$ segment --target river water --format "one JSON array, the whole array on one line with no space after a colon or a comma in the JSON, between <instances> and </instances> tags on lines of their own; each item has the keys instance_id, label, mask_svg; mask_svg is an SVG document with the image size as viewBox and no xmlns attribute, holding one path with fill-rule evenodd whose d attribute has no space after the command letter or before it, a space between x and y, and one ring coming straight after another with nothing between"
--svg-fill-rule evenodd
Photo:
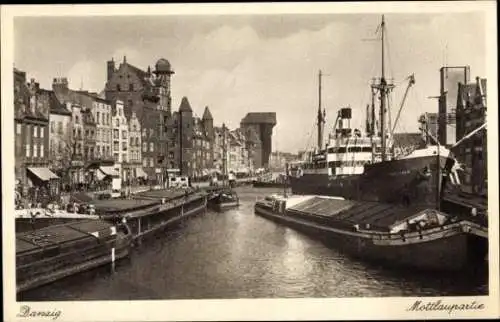
<instances>
[{"instance_id":1,"label":"river water","mask_svg":"<svg viewBox=\"0 0 500 322\"><path fill-rule=\"evenodd\" d=\"M74 276L21 294L17 299L26 301L63 300L133 300L156 299L201 299L268 298L407 296L480 295L487 294L487 271L483 269L475 272L453 274L447 273L433 274L384 268L353 259L303 234L253 214L253 203L257 198L278 190L244 187L237 190L242 202L239 208L222 213L208 211L157 234L154 238L146 241L133 251L131 258L120 262L113 269L108 266Z\"/></svg>"}]
</instances>

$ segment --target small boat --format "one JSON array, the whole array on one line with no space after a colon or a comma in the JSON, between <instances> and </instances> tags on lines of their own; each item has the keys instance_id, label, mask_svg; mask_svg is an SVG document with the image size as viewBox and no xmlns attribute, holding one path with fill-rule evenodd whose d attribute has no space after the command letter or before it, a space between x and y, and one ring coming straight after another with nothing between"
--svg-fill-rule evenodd
<instances>
[{"instance_id":1,"label":"small boat","mask_svg":"<svg viewBox=\"0 0 500 322\"><path fill-rule=\"evenodd\" d=\"M222 190L224 191L217 192L214 197L210 200L209 204L213 210L221 211L233 208L239 207L239 198L236 192L232 190Z\"/></svg>"},{"instance_id":2,"label":"small boat","mask_svg":"<svg viewBox=\"0 0 500 322\"><path fill-rule=\"evenodd\" d=\"M484 257L487 253L488 237L488 228L475 222L472 218L450 215L434 209L415 209L376 202L365 202L327 196L292 196L287 198L277 195L272 195L256 202L254 209L256 214L288 226L322 240L327 244L361 260L377 262L390 267L400 266L423 270L439 271L460 270L472 263L484 263Z\"/></svg>"},{"instance_id":3,"label":"small boat","mask_svg":"<svg viewBox=\"0 0 500 322\"><path fill-rule=\"evenodd\" d=\"M128 256L131 243L131 237L130 230L126 224L114 225L102 220L84 220L76 222L55 225L27 232L16 233L16 289L17 293L38 287L72 275L104 265L113 263Z\"/></svg>"}]
</instances>

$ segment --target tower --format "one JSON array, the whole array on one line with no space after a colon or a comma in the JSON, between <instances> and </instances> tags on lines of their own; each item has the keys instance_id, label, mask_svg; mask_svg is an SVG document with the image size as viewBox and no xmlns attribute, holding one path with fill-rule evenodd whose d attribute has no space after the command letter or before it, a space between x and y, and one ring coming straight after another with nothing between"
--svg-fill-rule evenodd
<instances>
[{"instance_id":1,"label":"tower","mask_svg":"<svg viewBox=\"0 0 500 322\"><path fill-rule=\"evenodd\" d=\"M115 71L115 63L113 58L109 61L107 61L107 80L109 81L112 77Z\"/></svg>"},{"instance_id":2,"label":"tower","mask_svg":"<svg viewBox=\"0 0 500 322\"><path fill-rule=\"evenodd\" d=\"M188 163L191 158L190 151L192 147L193 127L193 112L187 97L183 97L179 109L178 116L179 118L178 123L179 155L179 167L182 174L188 174L188 169L190 168L190 164Z\"/></svg>"},{"instance_id":3,"label":"tower","mask_svg":"<svg viewBox=\"0 0 500 322\"><path fill-rule=\"evenodd\" d=\"M204 130L207 136L210 140L213 140L214 136L213 118L210 111L208 106L206 106L202 117L202 122Z\"/></svg>"},{"instance_id":4,"label":"tower","mask_svg":"<svg viewBox=\"0 0 500 322\"><path fill-rule=\"evenodd\" d=\"M160 109L165 111L169 114L171 114L171 77L174 73L168 60L162 58L157 61L155 66L156 84L158 92L159 102Z\"/></svg>"}]
</instances>

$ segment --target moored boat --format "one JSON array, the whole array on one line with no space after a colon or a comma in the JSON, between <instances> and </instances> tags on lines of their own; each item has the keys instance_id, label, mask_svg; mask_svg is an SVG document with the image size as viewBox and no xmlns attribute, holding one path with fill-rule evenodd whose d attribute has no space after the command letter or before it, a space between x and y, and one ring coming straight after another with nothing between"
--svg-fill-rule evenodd
<instances>
[{"instance_id":1,"label":"moored boat","mask_svg":"<svg viewBox=\"0 0 500 322\"><path fill-rule=\"evenodd\" d=\"M225 189L219 192L216 192L214 197L211 198L208 204L211 208L217 211L222 211L230 209L239 207L239 198L237 194L234 190Z\"/></svg>"},{"instance_id":2,"label":"moored boat","mask_svg":"<svg viewBox=\"0 0 500 322\"><path fill-rule=\"evenodd\" d=\"M286 198L275 195L256 202L254 210L256 214L281 223L323 240L334 247L351 255L365 260L378 262L391 267L400 266L426 270L459 270L465 268L472 262L483 261L487 250L487 228L464 218L460 218L432 209L426 209L402 207L376 202L364 202L324 196L294 196Z\"/></svg>"},{"instance_id":3,"label":"moored boat","mask_svg":"<svg viewBox=\"0 0 500 322\"><path fill-rule=\"evenodd\" d=\"M128 256L131 239L130 230L126 225L114 225L101 220L83 220L81 221L46 227L28 232L16 233L16 292L22 292L66 277L75 274L117 261Z\"/></svg>"}]
</instances>

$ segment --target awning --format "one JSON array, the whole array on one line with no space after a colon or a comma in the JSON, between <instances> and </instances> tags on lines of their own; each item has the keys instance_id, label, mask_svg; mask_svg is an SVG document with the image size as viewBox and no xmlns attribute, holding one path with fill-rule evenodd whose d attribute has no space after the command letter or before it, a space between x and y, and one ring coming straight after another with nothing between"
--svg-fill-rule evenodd
<instances>
[{"instance_id":1,"label":"awning","mask_svg":"<svg viewBox=\"0 0 500 322\"><path fill-rule=\"evenodd\" d=\"M148 178L148 176L146 172L141 168L135 168L136 172L136 177L140 178L140 177L144 178Z\"/></svg>"},{"instance_id":2,"label":"awning","mask_svg":"<svg viewBox=\"0 0 500 322\"><path fill-rule=\"evenodd\" d=\"M103 176L119 177L120 175L115 169L114 167L109 167L110 166L106 167L99 167L99 170L105 175ZM97 177L100 177L98 174Z\"/></svg>"},{"instance_id":3,"label":"awning","mask_svg":"<svg viewBox=\"0 0 500 322\"><path fill-rule=\"evenodd\" d=\"M44 181L48 181L51 179L59 179L59 177L47 168L29 168L27 169L31 172L41 180Z\"/></svg>"}]
</instances>

